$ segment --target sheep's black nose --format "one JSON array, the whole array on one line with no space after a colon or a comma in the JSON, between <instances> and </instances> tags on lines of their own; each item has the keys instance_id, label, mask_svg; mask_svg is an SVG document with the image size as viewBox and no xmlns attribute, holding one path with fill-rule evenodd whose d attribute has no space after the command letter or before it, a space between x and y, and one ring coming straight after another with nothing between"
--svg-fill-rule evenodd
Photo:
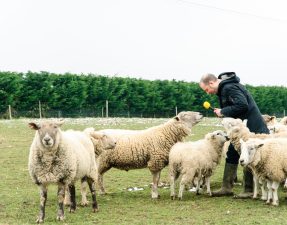
<instances>
[{"instance_id":1,"label":"sheep's black nose","mask_svg":"<svg viewBox=\"0 0 287 225\"><path fill-rule=\"evenodd\" d=\"M244 160L242 159L238 161L241 163L239 164L243 164Z\"/></svg>"}]
</instances>

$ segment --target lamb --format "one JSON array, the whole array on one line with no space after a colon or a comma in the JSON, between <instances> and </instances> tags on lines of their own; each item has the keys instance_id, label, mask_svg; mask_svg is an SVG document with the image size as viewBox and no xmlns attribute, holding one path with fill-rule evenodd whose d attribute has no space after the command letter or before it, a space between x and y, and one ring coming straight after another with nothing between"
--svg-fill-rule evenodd
<instances>
[{"instance_id":1,"label":"lamb","mask_svg":"<svg viewBox=\"0 0 287 225\"><path fill-rule=\"evenodd\" d=\"M279 205L279 202L277 190L280 183L286 179L287 173L287 138L268 138L263 140L256 138L250 138L247 142L241 140L241 153L239 161L242 166L249 166L257 175L260 179L261 178L267 181L268 192L266 204L270 204L272 199L272 205L277 206Z\"/></svg>"},{"instance_id":2,"label":"lamb","mask_svg":"<svg viewBox=\"0 0 287 225\"><path fill-rule=\"evenodd\" d=\"M95 155L92 142L86 135L77 135L72 132L63 132L60 128L64 121L47 121L49 120L38 123L32 122L28 125L36 131L33 141L30 148L28 167L29 169L29 173L34 183L38 185L40 189L40 211L37 219L37 223L41 223L44 222L45 214L45 208L47 197L47 186L50 184L58 184L58 207L57 220L64 220L64 212L63 203L65 192L65 186L68 185L70 190L72 203L70 207L70 212L74 212L76 208L75 197L75 191L74 182L86 175L93 198L93 210L95 213L98 209L94 184L96 177L96 172Z\"/></svg>"},{"instance_id":3,"label":"lamb","mask_svg":"<svg viewBox=\"0 0 287 225\"><path fill-rule=\"evenodd\" d=\"M126 136L119 139L115 148L113 151L105 151L97 158L98 170L98 184L99 184L101 193L104 194L105 190L103 186L103 174L112 167L128 171L128 170L133 169L148 168L152 174L153 178L152 191L152 198L157 198L159 197L157 188L160 177L160 172L168 163L168 158L171 147L177 142L183 140L191 131L192 126L200 122L203 117L199 112L185 111L187 112L181 112L176 116L165 123L161 125L152 127Z\"/></svg>"},{"instance_id":4,"label":"lamb","mask_svg":"<svg viewBox=\"0 0 287 225\"><path fill-rule=\"evenodd\" d=\"M78 134L81 138L82 134L86 134L91 140L93 144L94 148L95 156L96 159L103 151L110 149L114 149L116 145L116 141L114 137L110 135L108 135L101 131L95 131L95 129L91 127L84 129L84 132L78 131L69 130L65 132L71 132L74 134ZM81 203L82 206L87 206L88 204L87 197L87 193L86 189L87 185L87 179L88 178L84 177L81 180L81 194L82 198ZM64 205L71 205L70 193L68 188L66 186L65 190L65 194Z\"/></svg>"},{"instance_id":5,"label":"lamb","mask_svg":"<svg viewBox=\"0 0 287 225\"><path fill-rule=\"evenodd\" d=\"M193 182L194 178L198 178L197 181L197 194L199 189L199 184L201 177L205 178L207 188L207 192L211 197L210 182L210 178L215 168L220 161L223 148L224 144L228 139L227 134L220 130L218 130L211 133L205 134L205 138L198 141L192 142L179 142L174 145L171 150L169 156L169 171L170 181L171 195L171 199L175 199L175 180L182 174L179 191L178 197L181 201L182 197L184 188L188 184Z\"/></svg>"}]
</instances>

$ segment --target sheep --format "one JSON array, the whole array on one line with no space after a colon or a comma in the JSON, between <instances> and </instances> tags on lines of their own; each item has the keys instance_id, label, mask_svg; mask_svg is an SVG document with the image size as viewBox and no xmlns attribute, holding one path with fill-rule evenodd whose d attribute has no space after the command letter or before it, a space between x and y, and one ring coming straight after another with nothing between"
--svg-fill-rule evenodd
<instances>
[{"instance_id":1,"label":"sheep","mask_svg":"<svg viewBox=\"0 0 287 225\"><path fill-rule=\"evenodd\" d=\"M272 116L265 114L266 115L262 115L264 121L267 126L277 124L278 122L276 116Z\"/></svg>"},{"instance_id":2,"label":"sheep","mask_svg":"<svg viewBox=\"0 0 287 225\"><path fill-rule=\"evenodd\" d=\"M168 163L168 158L170 149L176 142L180 141L190 133L192 126L201 121L203 117L199 112L185 111L186 112L181 112L176 116L165 123L158 126L156 126L125 136L118 140L115 150L103 152L97 159L98 169L98 182L100 189L100 193L104 195L105 191L103 184L103 174L112 167L128 171L128 170L133 169L148 168L152 174L153 178L153 181L151 194L153 199L158 198L159 197L157 188L160 177L160 172Z\"/></svg>"},{"instance_id":3,"label":"sheep","mask_svg":"<svg viewBox=\"0 0 287 225\"><path fill-rule=\"evenodd\" d=\"M100 155L102 151L110 149L114 149L115 145L116 145L116 141L114 137L110 135L108 135L101 131L95 131L95 129L91 127L87 128L82 131L84 132L78 131L69 130L65 132L72 132L75 134L79 133L79 136L82 136L82 134L86 134L91 140L93 144L94 147L95 157L96 158ZM86 189L87 185L87 179L88 178L84 177L81 180L81 194L82 198L81 203L82 206L87 206L88 204L87 197L87 193ZM68 188L66 186L65 190L65 194L64 205L71 205L70 193Z\"/></svg>"},{"instance_id":4,"label":"sheep","mask_svg":"<svg viewBox=\"0 0 287 225\"><path fill-rule=\"evenodd\" d=\"M75 191L74 182L82 177L87 176L93 199L93 210L95 213L98 209L94 184L96 177L96 172L95 155L92 142L86 135L77 135L72 132L63 132L60 128L64 121L47 121L49 120L38 123L32 122L29 123L29 127L36 130L35 135L30 148L28 166L30 175L33 182L39 186L40 192L40 211L36 222L40 223L44 222L45 214L45 208L47 197L47 186L50 184L58 184L58 207L57 220L64 220L64 212L63 203L65 192L65 186L69 185L72 201L70 208L70 212L74 212L76 208L75 197Z\"/></svg>"},{"instance_id":5,"label":"sheep","mask_svg":"<svg viewBox=\"0 0 287 225\"><path fill-rule=\"evenodd\" d=\"M256 138L251 138L245 142L246 141L241 140L241 153L239 161L242 166L248 166L252 168L256 172L257 176L267 181L268 192L266 204L270 204L272 199L272 205L277 206L279 205L279 202L277 190L279 186L280 182L285 181L287 174L287 138L268 138L263 140Z\"/></svg>"},{"instance_id":6,"label":"sheep","mask_svg":"<svg viewBox=\"0 0 287 225\"><path fill-rule=\"evenodd\" d=\"M224 144L228 139L227 135L224 131L218 130L211 133L206 134L204 139L198 141L192 142L179 142L174 145L171 149L169 156L169 175L170 179L171 199L175 199L175 180L182 174L179 191L178 197L181 201L182 198L184 187L190 183L197 177L197 194L199 189L199 184L201 177L205 178L207 188L207 192L211 197L210 182L210 178L215 168L220 161L223 148Z\"/></svg>"}]
</instances>

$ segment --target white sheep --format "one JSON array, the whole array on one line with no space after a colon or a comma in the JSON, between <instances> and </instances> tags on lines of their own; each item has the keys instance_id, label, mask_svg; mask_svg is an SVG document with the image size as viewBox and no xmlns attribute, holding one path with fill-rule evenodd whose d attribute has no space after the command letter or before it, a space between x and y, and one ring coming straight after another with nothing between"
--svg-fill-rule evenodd
<instances>
[{"instance_id":1,"label":"white sheep","mask_svg":"<svg viewBox=\"0 0 287 225\"><path fill-rule=\"evenodd\" d=\"M185 186L193 182L194 178L198 178L197 181L197 192L198 194L200 178L204 177L206 182L207 192L211 197L210 182L210 178L215 168L220 161L223 148L224 144L228 139L227 135L224 131L218 130L211 133L205 134L205 138L194 142L180 142L175 144L172 148L169 155L169 172L170 180L171 198L175 200L175 181L181 174L181 178L179 191L178 198L182 200L183 191Z\"/></svg>"},{"instance_id":2,"label":"white sheep","mask_svg":"<svg viewBox=\"0 0 287 225\"><path fill-rule=\"evenodd\" d=\"M95 158L97 158L103 151L111 149L114 149L116 145L116 141L114 137L105 133L104 131L95 131L95 129L91 127L89 128L84 129L83 133L87 135L91 140L94 146ZM87 179L88 178L84 177L81 180L81 194L82 198L81 203L82 206L87 206L88 204L86 187L87 189ZM70 199L70 193L68 188L66 188L65 198L64 203L65 205L69 205L71 204ZM82 132L79 133L82 134Z\"/></svg>"},{"instance_id":3,"label":"white sheep","mask_svg":"<svg viewBox=\"0 0 287 225\"><path fill-rule=\"evenodd\" d=\"M263 119L267 126L277 124L278 122L276 116L272 116L265 114L266 115L262 115Z\"/></svg>"},{"instance_id":4,"label":"white sheep","mask_svg":"<svg viewBox=\"0 0 287 225\"><path fill-rule=\"evenodd\" d=\"M75 196L75 191L74 182L83 177L87 176L93 199L93 210L94 212L98 210L94 185L94 182L96 178L96 172L95 155L92 142L86 135L79 135L72 132L67 132L61 131L60 127L63 123L63 121L45 121L38 123L32 122L28 125L36 131L33 141L30 148L28 167L31 178L40 187L40 210L37 222L40 223L44 221L45 215L45 208L47 197L47 186L50 184L58 184L58 207L57 220L64 220L64 212L63 203L65 192L65 186L68 185L70 190L72 203L69 210L72 212L76 209Z\"/></svg>"},{"instance_id":5,"label":"white sheep","mask_svg":"<svg viewBox=\"0 0 287 225\"><path fill-rule=\"evenodd\" d=\"M176 142L181 141L191 132L192 126L198 123L203 117L200 113L188 111L179 113L178 115L161 125L153 127L137 132L134 134L126 135L118 140L115 150L103 152L97 159L98 169L98 184L99 184L101 193L105 193L103 185L103 174L112 167L124 170L137 169L148 167L151 172L153 177L152 194L152 198L158 198L158 192L157 188L160 177L160 172L168 163L168 158L170 149Z\"/></svg>"},{"instance_id":6,"label":"white sheep","mask_svg":"<svg viewBox=\"0 0 287 225\"><path fill-rule=\"evenodd\" d=\"M265 139L251 138L246 141L241 140L241 153L239 161L242 166L249 166L256 174L260 178L267 181L268 192L266 204L270 204L272 199L272 205L279 206L279 202L277 190L279 186L280 182L284 181L287 176L287 138L269 138Z\"/></svg>"}]
</instances>

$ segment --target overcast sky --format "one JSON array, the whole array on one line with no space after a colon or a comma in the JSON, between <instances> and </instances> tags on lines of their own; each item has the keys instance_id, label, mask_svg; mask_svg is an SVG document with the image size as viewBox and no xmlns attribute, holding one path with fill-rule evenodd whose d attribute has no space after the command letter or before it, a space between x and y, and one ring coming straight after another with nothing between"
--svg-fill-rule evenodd
<instances>
[{"instance_id":1,"label":"overcast sky","mask_svg":"<svg viewBox=\"0 0 287 225\"><path fill-rule=\"evenodd\" d=\"M130 77L148 79L172 79L198 82L201 76L206 73L218 74L225 71L235 71L243 84L260 85L287 85L287 0L152 0L7 0L0 1L0 70L24 72L31 71L45 71L59 73L89 73L113 76Z\"/></svg>"}]
</instances>

